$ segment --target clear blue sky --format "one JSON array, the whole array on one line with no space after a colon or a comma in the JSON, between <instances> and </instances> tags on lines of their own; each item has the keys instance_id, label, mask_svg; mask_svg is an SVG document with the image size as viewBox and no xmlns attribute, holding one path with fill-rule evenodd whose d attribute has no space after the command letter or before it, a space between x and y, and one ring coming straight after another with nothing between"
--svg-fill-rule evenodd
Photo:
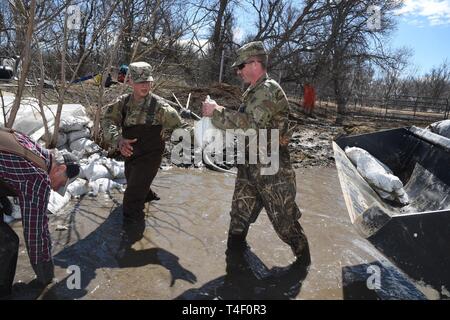
<instances>
[{"instance_id":1,"label":"clear blue sky","mask_svg":"<svg viewBox=\"0 0 450 320\"><path fill-rule=\"evenodd\" d=\"M419 16L417 17L401 17L398 25L398 29L393 36L391 44L395 47L405 46L413 49L413 55L411 58L411 63L418 68L419 73L423 74L427 72L434 66L438 66L446 59L450 64L450 13L446 22L442 21L442 24L435 25L428 17Z\"/></svg>"}]
</instances>

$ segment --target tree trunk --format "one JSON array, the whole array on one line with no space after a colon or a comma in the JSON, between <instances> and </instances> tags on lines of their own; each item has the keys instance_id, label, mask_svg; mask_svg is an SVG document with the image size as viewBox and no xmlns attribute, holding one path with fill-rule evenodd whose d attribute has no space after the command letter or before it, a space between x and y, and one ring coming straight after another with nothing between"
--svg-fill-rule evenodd
<instances>
[{"instance_id":1,"label":"tree trunk","mask_svg":"<svg viewBox=\"0 0 450 320\"><path fill-rule=\"evenodd\" d=\"M17 91L17 94L14 101L7 124L5 126L9 128L12 128L19 109L22 96L25 86L26 79L28 74L31 62L31 46L33 34L34 26L34 22L36 7L36 0L32 0L31 2L29 14L28 13L27 30L25 44L22 54L22 68Z\"/></svg>"},{"instance_id":2,"label":"tree trunk","mask_svg":"<svg viewBox=\"0 0 450 320\"><path fill-rule=\"evenodd\" d=\"M52 137L49 148L55 148L57 143L59 132L60 120L62 112L62 109L64 101L64 97L66 90L66 73L65 66L66 62L67 44L67 23L68 17L66 12L64 20L63 42L62 46L61 55L61 75L60 86L58 90L58 98L57 111L55 117L54 128Z\"/></svg>"},{"instance_id":3,"label":"tree trunk","mask_svg":"<svg viewBox=\"0 0 450 320\"><path fill-rule=\"evenodd\" d=\"M213 50L212 59L211 71L212 79L217 81L218 77L217 71L217 67L220 63L221 53L224 47L222 42L223 24L224 17L225 13L229 0L220 0L220 3L216 19L212 37L211 41ZM216 76L217 73L217 78Z\"/></svg>"},{"instance_id":4,"label":"tree trunk","mask_svg":"<svg viewBox=\"0 0 450 320\"><path fill-rule=\"evenodd\" d=\"M337 106L337 114L335 122L336 125L342 125L345 118L346 103L345 99L336 98Z\"/></svg>"},{"instance_id":5,"label":"tree trunk","mask_svg":"<svg viewBox=\"0 0 450 320\"><path fill-rule=\"evenodd\" d=\"M345 117L345 115L347 99L344 95L342 86L344 85L341 79L339 79L339 75L340 73L335 70L333 73L333 83L334 87L335 99L337 106L337 113L335 123L337 125L342 125Z\"/></svg>"},{"instance_id":6,"label":"tree trunk","mask_svg":"<svg viewBox=\"0 0 450 320\"><path fill-rule=\"evenodd\" d=\"M133 41L132 37L133 27L133 6L134 8L133 0L128 0L123 2L123 10L124 14L123 21L123 34L124 34L122 42L123 46L124 57L124 61L131 64L132 54L132 45Z\"/></svg>"},{"instance_id":7,"label":"tree trunk","mask_svg":"<svg viewBox=\"0 0 450 320\"><path fill-rule=\"evenodd\" d=\"M45 115L44 105L42 99L43 92L44 86L44 77L45 79L44 64L43 57L41 49L38 44L39 59L40 75L40 79L37 93L37 97L39 105L39 109L42 117L44 128L44 133L45 147L49 147L51 140L51 138L48 125L48 121Z\"/></svg>"}]
</instances>

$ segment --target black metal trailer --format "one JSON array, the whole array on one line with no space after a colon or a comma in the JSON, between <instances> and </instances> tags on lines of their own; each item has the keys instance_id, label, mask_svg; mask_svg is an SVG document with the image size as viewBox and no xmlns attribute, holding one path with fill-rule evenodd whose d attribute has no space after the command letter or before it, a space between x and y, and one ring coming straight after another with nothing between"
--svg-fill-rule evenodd
<instances>
[{"instance_id":1,"label":"black metal trailer","mask_svg":"<svg viewBox=\"0 0 450 320\"><path fill-rule=\"evenodd\" d=\"M450 289L450 140L426 130L414 127L402 128L355 136L342 137L333 142L335 160L342 189L348 211L352 222L359 232L390 260L413 279L422 281L440 291ZM376 193L362 177L343 151L347 147L359 147L366 150L386 165L402 180L410 201L409 205L401 207L385 201Z\"/></svg>"}]
</instances>

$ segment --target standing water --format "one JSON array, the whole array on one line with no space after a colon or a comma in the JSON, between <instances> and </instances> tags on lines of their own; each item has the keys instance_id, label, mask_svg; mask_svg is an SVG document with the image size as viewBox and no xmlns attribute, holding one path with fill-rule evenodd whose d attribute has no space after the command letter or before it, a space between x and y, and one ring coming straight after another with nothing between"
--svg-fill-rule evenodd
<instances>
[{"instance_id":1,"label":"standing water","mask_svg":"<svg viewBox=\"0 0 450 320\"><path fill-rule=\"evenodd\" d=\"M176 168L160 171L153 185L162 200L146 205L146 227L144 238L123 252L121 244L121 208L122 193L102 194L95 198L87 197L72 201L63 214L50 218L57 283L51 286L44 292L35 293L26 285L33 277L22 237L13 298L70 299L308 299L375 299L379 298L414 299L434 298L433 291L426 296L355 231L349 219L339 184L336 168L297 168L297 202L303 214L300 220L309 241L312 263L308 271L289 268L294 259L291 249L278 238L264 210L250 229L247 239L250 247L245 253L246 271L233 278L227 270L225 255L230 210L235 176L208 171ZM13 229L22 236L21 223L16 221ZM78 284L72 276L77 267L80 277ZM68 227L60 229L56 230L61 225Z\"/></svg>"}]
</instances>

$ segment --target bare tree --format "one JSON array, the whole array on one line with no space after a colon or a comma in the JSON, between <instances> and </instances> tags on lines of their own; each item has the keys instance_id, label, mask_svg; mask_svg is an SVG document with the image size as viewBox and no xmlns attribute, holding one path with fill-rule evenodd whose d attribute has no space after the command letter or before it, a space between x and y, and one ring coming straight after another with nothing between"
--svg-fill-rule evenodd
<instances>
[{"instance_id":1,"label":"bare tree","mask_svg":"<svg viewBox=\"0 0 450 320\"><path fill-rule=\"evenodd\" d=\"M380 69L381 76L377 83L378 85L372 89L374 94L383 99L388 99L389 97L399 95L400 91L401 78L405 71L411 54L410 50L404 48L396 51L391 54L393 58L392 60L385 63L379 65Z\"/></svg>"},{"instance_id":2,"label":"bare tree","mask_svg":"<svg viewBox=\"0 0 450 320\"><path fill-rule=\"evenodd\" d=\"M450 93L450 66L447 60L444 60L439 66L435 67L428 73L426 73L423 81L423 95L427 96L432 98L434 102L441 98L448 98Z\"/></svg>"},{"instance_id":3,"label":"bare tree","mask_svg":"<svg viewBox=\"0 0 450 320\"><path fill-rule=\"evenodd\" d=\"M330 74L330 79L337 105L337 114L336 123L341 124L344 118L347 101L352 96L354 76L352 68L365 62L375 62L379 64L395 60L384 48L383 37L387 35L392 31L395 24L393 13L401 4L395 1L386 0L378 1L331 1L326 4L327 16L323 24L329 35L324 43L321 56L321 62L317 66L317 73L324 72Z\"/></svg>"},{"instance_id":4,"label":"bare tree","mask_svg":"<svg viewBox=\"0 0 450 320\"><path fill-rule=\"evenodd\" d=\"M25 45L24 45L21 56L22 64L22 68L21 72L16 96L7 122L5 127L12 128L17 114L19 109L22 96L25 86L27 76L29 71L31 60L31 46L35 21L34 21L36 9L36 0L31 0L30 6L27 10L24 5L20 0L17 0L14 5L12 5L13 10L15 10L17 16L20 16L27 21L26 24L26 34L24 40Z\"/></svg>"},{"instance_id":5,"label":"bare tree","mask_svg":"<svg viewBox=\"0 0 450 320\"><path fill-rule=\"evenodd\" d=\"M64 23L62 41L60 54L61 60L61 79L58 91L58 101L57 110L55 118L54 130L50 146L55 147L57 140L63 103L65 94L75 79L79 69L88 55L89 55L95 42L100 35L104 31L111 16L118 4L117 0L112 3L108 11L91 37L91 40L86 50L81 58L72 70L72 76L70 81L66 83L66 63L67 55L68 33L69 33L68 26L68 14L66 10L63 20Z\"/></svg>"}]
</instances>

